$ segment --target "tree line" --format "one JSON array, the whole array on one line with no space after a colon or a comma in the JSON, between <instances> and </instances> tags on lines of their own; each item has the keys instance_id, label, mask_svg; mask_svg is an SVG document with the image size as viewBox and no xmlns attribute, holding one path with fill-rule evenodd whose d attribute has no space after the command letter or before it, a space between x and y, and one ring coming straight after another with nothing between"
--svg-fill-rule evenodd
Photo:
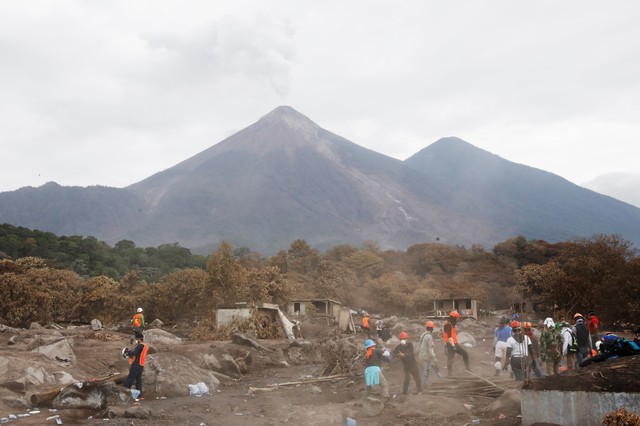
<instances>
[{"instance_id":1,"label":"tree line","mask_svg":"<svg viewBox=\"0 0 640 426\"><path fill-rule=\"evenodd\" d=\"M0 276L1 320L12 326L28 326L30 322L71 321L87 322L96 317L106 323L127 320L135 307L144 306L148 319L159 318L166 322L187 322L205 327L215 327L215 307L236 302L270 302L285 306L294 298L332 298L351 306L386 315L423 315L432 309L435 298L474 297L485 310L505 309L524 298L537 301L556 317L569 312L596 310L605 323L639 323L637 310L640 286L640 259L630 243L617 235L601 235L559 243L515 237L499 243L491 251L479 246L468 248L437 243L416 244L405 250L381 250L375 242L366 242L360 247L337 245L321 253L304 240L297 240L271 257L265 257L247 248L235 248L225 241L207 257L192 255L189 250L175 244L143 249L128 241L121 241L113 248L92 238L43 236L38 232L18 228L22 234L8 234L3 225L0 244L12 239L14 249L28 244L39 253L9 250L1 244ZM74 256L82 258L85 266L91 264L91 259L121 258L117 276L78 270ZM89 247L102 247L103 257L81 251L86 239ZM155 268L151 274L146 268Z\"/></svg>"}]
</instances>

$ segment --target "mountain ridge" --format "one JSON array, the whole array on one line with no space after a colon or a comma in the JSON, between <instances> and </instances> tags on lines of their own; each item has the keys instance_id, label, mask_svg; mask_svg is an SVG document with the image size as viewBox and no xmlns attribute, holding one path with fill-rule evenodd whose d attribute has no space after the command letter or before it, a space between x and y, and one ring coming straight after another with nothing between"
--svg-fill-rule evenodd
<instances>
[{"instance_id":1,"label":"mountain ridge","mask_svg":"<svg viewBox=\"0 0 640 426\"><path fill-rule=\"evenodd\" d=\"M222 240L269 254L301 238L321 248L339 244L359 244L367 240L376 240L384 248L405 249L412 244L437 241L447 244L472 245L491 245L517 235L554 242L597 233L617 233L638 244L640 238L640 209L580 187L548 172L511 162L455 137L442 138L403 161L389 157L358 145L315 124L312 120L288 106L280 106L252 124L193 156L122 189L58 187L57 204L52 202L49 187L0 193L0 221L41 230L89 235L114 243L119 239L129 239L146 246L175 242L201 252L212 249Z\"/></svg>"}]
</instances>

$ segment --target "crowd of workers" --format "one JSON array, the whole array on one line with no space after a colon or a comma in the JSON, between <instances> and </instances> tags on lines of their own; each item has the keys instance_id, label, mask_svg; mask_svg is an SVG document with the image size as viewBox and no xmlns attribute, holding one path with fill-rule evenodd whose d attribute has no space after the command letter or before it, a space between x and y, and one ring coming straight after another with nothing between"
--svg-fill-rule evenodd
<instances>
[{"instance_id":1,"label":"crowd of workers","mask_svg":"<svg viewBox=\"0 0 640 426\"><path fill-rule=\"evenodd\" d=\"M511 318L505 317L500 318L495 331L493 340L495 375L508 374L516 380L528 379L532 376L544 377L540 364L544 363L546 376L558 374L562 370L584 367L590 364L617 357L640 354L640 329L635 330L635 340L629 340L610 333L600 334L600 321L595 312L590 311L586 318L579 312L573 316L573 324L563 320L556 322L550 317L544 320L538 331L530 321L519 321L518 314L513 314ZM415 381L417 394L421 393L429 381L431 369L439 378L443 378L438 368L433 331L436 324L432 321L427 321L423 332L418 340L417 357L422 363L422 375L415 356L416 350L406 331L400 332L398 345L391 351L378 346L369 333L365 342L365 379L368 395L374 385L381 385L383 397L389 398L388 384L381 367L385 359L390 361L394 355L401 359L404 373L403 394L408 394L411 380ZM442 326L442 334L447 362L447 375L451 376L456 353L462 358L466 371L471 372L468 352L458 341L456 333L456 325L460 318L460 312L453 310ZM380 319L377 323L378 338L383 328ZM369 324L369 317L366 313L366 323Z\"/></svg>"}]
</instances>

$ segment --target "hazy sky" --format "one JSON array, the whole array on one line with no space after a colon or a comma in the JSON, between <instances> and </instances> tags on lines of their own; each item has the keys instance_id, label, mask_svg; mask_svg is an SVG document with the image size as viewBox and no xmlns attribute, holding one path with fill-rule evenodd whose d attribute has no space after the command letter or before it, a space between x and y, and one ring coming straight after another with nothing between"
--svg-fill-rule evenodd
<instances>
[{"instance_id":1,"label":"hazy sky","mask_svg":"<svg viewBox=\"0 0 640 426\"><path fill-rule=\"evenodd\" d=\"M363 0L285 1L199 1L3 0L0 4L0 192L45 184L127 186L196 154L258 120L279 105L290 105L326 129L365 147L402 160L444 136L455 136L509 160L549 171L580 185L603 175L640 177L640 1L449 1L407 0L399 2Z\"/></svg>"}]
</instances>

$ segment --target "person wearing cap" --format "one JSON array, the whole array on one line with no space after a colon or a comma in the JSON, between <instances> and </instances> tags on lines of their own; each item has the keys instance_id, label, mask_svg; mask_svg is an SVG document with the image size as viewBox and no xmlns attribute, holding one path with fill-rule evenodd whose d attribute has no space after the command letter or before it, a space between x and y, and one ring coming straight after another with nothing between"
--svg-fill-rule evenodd
<instances>
[{"instance_id":1,"label":"person wearing cap","mask_svg":"<svg viewBox=\"0 0 640 426\"><path fill-rule=\"evenodd\" d=\"M409 334L403 331L399 335L400 342L394 349L392 353L399 356L402 362L404 374L403 390L403 394L407 396L411 378L412 376L416 384L418 394L422 393L422 383L414 353L414 348L413 343L409 342Z\"/></svg>"},{"instance_id":2,"label":"person wearing cap","mask_svg":"<svg viewBox=\"0 0 640 426\"><path fill-rule=\"evenodd\" d=\"M439 371L435 350L435 346L433 336L432 334L435 327L434 322L429 320L425 324L426 331L421 334L419 345L419 359L423 361L423 387L427 387L430 374L432 368L440 380L442 377Z\"/></svg>"},{"instance_id":3,"label":"person wearing cap","mask_svg":"<svg viewBox=\"0 0 640 426\"><path fill-rule=\"evenodd\" d=\"M578 367L582 362L582 361L590 355L593 345L591 340L590 331L586 324L584 322L584 317L579 313L574 314L576 340L578 345L578 350L576 354L576 360Z\"/></svg>"},{"instance_id":4,"label":"person wearing cap","mask_svg":"<svg viewBox=\"0 0 640 426\"><path fill-rule=\"evenodd\" d=\"M455 327L460 316L458 311L455 310L450 313L449 318L443 325L443 337L445 344L445 351L447 358L447 375L451 377L454 359L456 353L462 356L466 371L471 371L469 363L469 356L466 350L461 347L458 343Z\"/></svg>"},{"instance_id":5,"label":"person wearing cap","mask_svg":"<svg viewBox=\"0 0 640 426\"><path fill-rule=\"evenodd\" d=\"M511 335L512 331L511 327L509 325L509 319L504 315L500 320L498 326L495 330L494 335L493 345L495 360L495 372L494 376L499 376L502 369L504 359L506 358L507 346L506 342Z\"/></svg>"},{"instance_id":6,"label":"person wearing cap","mask_svg":"<svg viewBox=\"0 0 640 426\"><path fill-rule=\"evenodd\" d=\"M135 336L138 344L133 350L125 350L123 354L130 358L130 368L129 373L124 385L125 388L130 389L135 381L136 395L132 390L132 395L134 395L134 399L138 399L138 398L142 391L142 378L148 350L148 345L144 341L143 333L136 332Z\"/></svg>"},{"instance_id":7,"label":"person wearing cap","mask_svg":"<svg viewBox=\"0 0 640 426\"><path fill-rule=\"evenodd\" d=\"M132 339L132 343L136 343L136 333L143 334L145 326L145 321L144 317L143 308L139 307L133 317L131 321L132 325L132 330L133 334Z\"/></svg>"},{"instance_id":8,"label":"person wearing cap","mask_svg":"<svg viewBox=\"0 0 640 426\"><path fill-rule=\"evenodd\" d=\"M596 349L595 345L599 340L599 328L600 322L598 317L594 311L589 311L588 316L588 323L587 325L589 330L592 343L592 349Z\"/></svg>"},{"instance_id":9,"label":"person wearing cap","mask_svg":"<svg viewBox=\"0 0 640 426\"><path fill-rule=\"evenodd\" d=\"M511 326L512 328L512 335L507 341L508 346L507 351L506 362L510 364L514 375L515 380L528 379L527 373L532 362L536 361L533 351L531 341L528 336L523 334L521 324L518 322L513 322ZM506 369L506 365L502 369Z\"/></svg>"},{"instance_id":10,"label":"person wearing cap","mask_svg":"<svg viewBox=\"0 0 640 426\"><path fill-rule=\"evenodd\" d=\"M383 358L384 350L376 347L376 344L373 340L369 339L365 341L365 377L366 391L365 395L369 396L374 386L379 385L381 388L381 393L384 398L389 399L389 390L388 383L382 372L381 363Z\"/></svg>"},{"instance_id":11,"label":"person wearing cap","mask_svg":"<svg viewBox=\"0 0 640 426\"><path fill-rule=\"evenodd\" d=\"M559 330L555 328L555 324L552 318L548 317L543 321L543 329L540 340L540 357L545 364L547 377L559 373L559 366L562 359L562 354L563 340Z\"/></svg>"}]
</instances>

